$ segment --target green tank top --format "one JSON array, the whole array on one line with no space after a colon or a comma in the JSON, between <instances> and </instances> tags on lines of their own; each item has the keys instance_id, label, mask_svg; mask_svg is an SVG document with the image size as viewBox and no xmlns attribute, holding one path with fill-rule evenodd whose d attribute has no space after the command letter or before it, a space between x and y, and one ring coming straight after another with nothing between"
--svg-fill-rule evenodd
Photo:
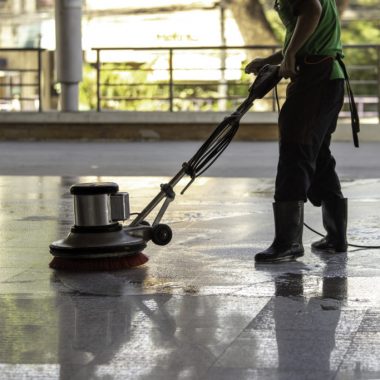
<instances>
[{"instance_id":1,"label":"green tank top","mask_svg":"<svg viewBox=\"0 0 380 380\"><path fill-rule=\"evenodd\" d=\"M318 25L315 31L297 53L297 56L314 55L322 55L335 56L338 54L343 57L342 47L340 37L340 24L337 10L335 0L319 0L322 6L322 14ZM276 0L275 8L278 13L280 18L286 29L286 32L283 51L286 51L295 28L297 20L297 6L302 0ZM344 75L338 62L335 59L330 79L343 79Z\"/></svg>"}]
</instances>

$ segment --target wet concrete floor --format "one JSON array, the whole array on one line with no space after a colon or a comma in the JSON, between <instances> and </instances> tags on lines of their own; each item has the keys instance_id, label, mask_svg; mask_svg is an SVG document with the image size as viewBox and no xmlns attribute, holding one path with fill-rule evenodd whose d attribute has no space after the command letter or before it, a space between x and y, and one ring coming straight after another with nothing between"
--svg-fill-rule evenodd
<instances>
[{"instance_id":1,"label":"wet concrete floor","mask_svg":"<svg viewBox=\"0 0 380 380\"><path fill-rule=\"evenodd\" d=\"M273 236L272 207L273 179L200 177L183 197L179 193L162 220L173 228L173 241L163 248L150 242L145 252L150 258L148 263L136 269L92 274L55 272L47 267L51 259L47 245L67 234L73 221L70 188L73 183L95 181L113 181L130 194L132 211L138 212L154 197L168 177L146 177L0 176L1 231L0 244L0 379L104 379L290 379L380 379L380 250L351 248L347 254L317 255L311 252L310 243L319 237L308 230L304 231L305 256L296 262L256 266L253 255L270 244ZM349 198L349 241L354 244L380 245L380 179L346 179L343 183L344 194ZM320 209L306 204L305 221L322 232Z\"/></svg>"}]
</instances>

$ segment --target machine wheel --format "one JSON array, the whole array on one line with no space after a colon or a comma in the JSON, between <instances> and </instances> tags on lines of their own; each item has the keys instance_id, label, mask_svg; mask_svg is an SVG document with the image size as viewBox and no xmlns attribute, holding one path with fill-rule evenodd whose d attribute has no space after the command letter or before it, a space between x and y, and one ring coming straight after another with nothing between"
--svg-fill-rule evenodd
<instances>
[{"instance_id":1,"label":"machine wheel","mask_svg":"<svg viewBox=\"0 0 380 380\"><path fill-rule=\"evenodd\" d=\"M156 244L161 246L166 245L171 241L172 237L172 231L170 227L168 225L164 224L158 224L152 228L152 241Z\"/></svg>"}]
</instances>

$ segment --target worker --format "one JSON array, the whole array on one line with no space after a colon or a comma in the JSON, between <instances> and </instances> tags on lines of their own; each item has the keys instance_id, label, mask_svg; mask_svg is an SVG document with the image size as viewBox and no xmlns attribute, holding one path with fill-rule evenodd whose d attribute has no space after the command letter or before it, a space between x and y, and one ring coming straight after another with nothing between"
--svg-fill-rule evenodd
<instances>
[{"instance_id":1,"label":"worker","mask_svg":"<svg viewBox=\"0 0 380 380\"><path fill-rule=\"evenodd\" d=\"M302 241L304 204L308 199L313 205L322 207L323 224L327 233L324 238L312 244L313 249L323 252L345 252L347 248L346 232L347 228L347 200L342 193L340 181L335 170L336 162L330 151L331 134L335 131L339 112L343 104L346 72L342 60L343 55L340 37L340 24L335 0L275 0L275 7L286 30L285 40L283 49L265 58L256 58L246 66L245 72L257 74L265 64L278 64L280 76L291 79L286 91L286 100L281 109L278 122L279 128L279 158L277 170L273 208L275 227L275 237L270 247L254 256L257 263L264 263L295 259L304 255L304 250Z\"/></svg>"}]
</instances>

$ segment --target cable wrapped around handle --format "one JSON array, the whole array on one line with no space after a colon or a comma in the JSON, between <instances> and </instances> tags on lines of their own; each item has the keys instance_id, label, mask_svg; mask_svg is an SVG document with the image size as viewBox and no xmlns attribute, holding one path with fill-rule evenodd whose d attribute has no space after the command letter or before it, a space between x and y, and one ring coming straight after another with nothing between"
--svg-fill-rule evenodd
<instances>
[{"instance_id":1,"label":"cable wrapped around handle","mask_svg":"<svg viewBox=\"0 0 380 380\"><path fill-rule=\"evenodd\" d=\"M181 192L182 195L186 191L196 178L203 174L218 158L228 146L234 137L240 126L240 121L247 111L252 107L254 100L262 98L276 86L281 79L279 75L279 66L271 65L265 65L259 72L254 82L249 89L249 95L239 107L229 116L224 119L216 128L209 137L190 160L184 163L183 166L185 173L191 177L190 181Z\"/></svg>"},{"instance_id":2,"label":"cable wrapped around handle","mask_svg":"<svg viewBox=\"0 0 380 380\"><path fill-rule=\"evenodd\" d=\"M186 174L190 176L191 180L181 192L182 195L194 181L198 177L202 174L214 163L227 147L235 135L240 125L240 120L243 115L233 114L222 121L211 135L190 160L182 165Z\"/></svg>"},{"instance_id":3,"label":"cable wrapped around handle","mask_svg":"<svg viewBox=\"0 0 380 380\"><path fill-rule=\"evenodd\" d=\"M188 189L195 179L204 173L219 157L231 142L239 128L241 119L252 106L255 99L260 99L273 89L281 79L279 75L279 67L272 65L265 65L259 72L255 80L249 89L249 94L243 102L231 115L226 117L216 128L191 159L183 164L181 169L170 181L167 185L172 189L182 179L184 175L188 175L191 179L181 192L182 195ZM130 226L137 226L167 195L162 188L160 192L131 223Z\"/></svg>"}]
</instances>

